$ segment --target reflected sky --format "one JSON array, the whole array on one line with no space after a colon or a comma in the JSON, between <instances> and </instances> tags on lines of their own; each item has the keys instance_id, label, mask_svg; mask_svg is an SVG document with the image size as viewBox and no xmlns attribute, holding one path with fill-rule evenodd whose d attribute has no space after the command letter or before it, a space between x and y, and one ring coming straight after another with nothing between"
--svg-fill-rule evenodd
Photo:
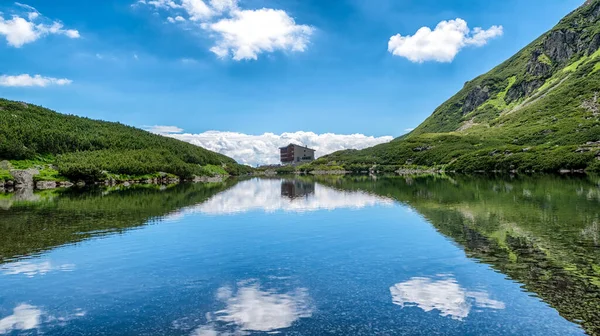
<instances>
[{"instance_id":1,"label":"reflected sky","mask_svg":"<svg viewBox=\"0 0 600 336\"><path fill-rule=\"evenodd\" d=\"M169 215L164 219L169 220L177 219L188 214L197 213L216 215L242 213L252 211L264 211L269 213L278 211L293 212L309 212L323 210L331 210L343 208L358 209L378 205L385 205L390 206L394 204L393 200L383 197L370 194L365 192L343 191L324 186L312 181L268 179L251 179L253 180L242 181L232 188L214 196L206 202L194 207L187 208Z\"/></svg>"},{"instance_id":2,"label":"reflected sky","mask_svg":"<svg viewBox=\"0 0 600 336\"><path fill-rule=\"evenodd\" d=\"M457 281L451 277L447 276L438 276L437 280L434 278L416 277L404 282L396 284L390 288L393 303L402 307L411 307L415 306L427 312L437 310L441 316L447 316L457 320L461 320L468 317L473 307L479 308L496 309L505 309L505 305L503 302L491 299L486 291L469 291L459 285Z\"/></svg>"}]
</instances>

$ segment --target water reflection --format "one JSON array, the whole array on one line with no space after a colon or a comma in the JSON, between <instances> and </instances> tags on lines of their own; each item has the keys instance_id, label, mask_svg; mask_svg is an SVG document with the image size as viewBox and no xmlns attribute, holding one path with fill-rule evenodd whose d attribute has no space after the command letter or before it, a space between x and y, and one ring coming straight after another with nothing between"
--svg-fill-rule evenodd
<instances>
[{"instance_id":1,"label":"water reflection","mask_svg":"<svg viewBox=\"0 0 600 336\"><path fill-rule=\"evenodd\" d=\"M322 210L332 210L340 208L347 208L358 209L378 205L393 205L393 200L360 191L349 192L327 187L309 180L252 179L240 183L228 190L216 195L203 204L174 213L170 218L179 218L185 214L200 213L215 215L241 213L258 210L269 212L281 211L292 212L306 212Z\"/></svg>"},{"instance_id":2,"label":"water reflection","mask_svg":"<svg viewBox=\"0 0 600 336\"><path fill-rule=\"evenodd\" d=\"M13 331L22 331L36 329L38 328L41 322L42 311L38 308L27 304L21 304L13 309L13 314L1 319L0 322L0 334L6 334Z\"/></svg>"},{"instance_id":3,"label":"water reflection","mask_svg":"<svg viewBox=\"0 0 600 336\"><path fill-rule=\"evenodd\" d=\"M34 262L28 261L23 261L21 262L14 262L10 263L0 266L0 271L5 275L18 275L22 274L28 277L33 277L37 275L44 275L53 271L59 271L68 272L74 270L75 266L74 264L68 264L56 265L49 261Z\"/></svg>"},{"instance_id":4,"label":"water reflection","mask_svg":"<svg viewBox=\"0 0 600 336\"><path fill-rule=\"evenodd\" d=\"M415 306L427 312L434 310L438 310L441 316L447 316L457 320L461 320L467 317L470 313L473 307L493 309L504 309L505 305L503 302L491 299L486 291L468 291L459 285L455 279L451 278L442 278L438 280L422 277L415 277L405 282L399 283L390 287L393 303L402 307L411 307Z\"/></svg>"},{"instance_id":5,"label":"water reflection","mask_svg":"<svg viewBox=\"0 0 600 336\"><path fill-rule=\"evenodd\" d=\"M314 181L303 181L297 180L291 179L293 180L281 180L281 197L287 197L291 199L296 199L309 196L315 194L315 185Z\"/></svg>"},{"instance_id":6,"label":"water reflection","mask_svg":"<svg viewBox=\"0 0 600 336\"><path fill-rule=\"evenodd\" d=\"M296 288L288 292L275 289L262 289L260 283L255 280L248 280L237 283L236 288L225 286L218 289L216 299L225 307L221 310L206 313L206 323L194 329L192 335L198 336L221 335L244 335L253 332L267 332L272 333L292 326L294 322L302 318L312 317L313 307L307 288ZM182 321L176 321L175 326L183 325Z\"/></svg>"},{"instance_id":7,"label":"water reflection","mask_svg":"<svg viewBox=\"0 0 600 336\"><path fill-rule=\"evenodd\" d=\"M459 176L427 176L410 179L398 178L380 179L375 182L365 178L346 179L334 186L348 190L362 190L390 197L413 208L440 232L462 246L468 256L489 265L498 271L523 284L526 290L538 296L569 320L581 324L590 335L600 335L600 244L600 181L599 177L571 178L551 176L477 177Z\"/></svg>"},{"instance_id":8,"label":"water reflection","mask_svg":"<svg viewBox=\"0 0 600 336\"><path fill-rule=\"evenodd\" d=\"M50 315L39 307L29 304L23 303L16 306L13 310L12 314L1 319L0 320L0 334L6 334L14 332L29 331L40 329L43 324L54 324L65 325L68 321L85 316L87 314L81 309L77 309L72 313L66 316L57 317L57 316Z\"/></svg>"}]
</instances>

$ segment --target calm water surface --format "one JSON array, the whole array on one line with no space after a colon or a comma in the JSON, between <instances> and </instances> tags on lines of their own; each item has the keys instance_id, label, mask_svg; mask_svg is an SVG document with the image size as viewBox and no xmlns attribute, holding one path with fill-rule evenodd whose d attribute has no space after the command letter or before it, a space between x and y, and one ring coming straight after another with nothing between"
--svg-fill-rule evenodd
<instances>
[{"instance_id":1,"label":"calm water surface","mask_svg":"<svg viewBox=\"0 0 600 336\"><path fill-rule=\"evenodd\" d=\"M504 178L440 177L368 179L364 178L324 178L256 179L208 185L182 185L162 190L155 188L55 192L42 194L0 195L0 335L269 335L565 335L600 334L600 180L592 178Z\"/></svg>"}]
</instances>

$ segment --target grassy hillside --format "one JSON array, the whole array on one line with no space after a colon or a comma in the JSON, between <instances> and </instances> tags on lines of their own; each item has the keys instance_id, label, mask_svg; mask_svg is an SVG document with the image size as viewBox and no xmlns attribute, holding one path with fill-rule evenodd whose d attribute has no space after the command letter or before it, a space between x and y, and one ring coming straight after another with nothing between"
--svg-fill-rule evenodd
<instances>
[{"instance_id":1,"label":"grassy hillside","mask_svg":"<svg viewBox=\"0 0 600 336\"><path fill-rule=\"evenodd\" d=\"M442 166L447 169L460 171L493 170L514 170L556 171L560 169L579 169L600 170L600 62L600 0L591 0L567 16L554 28L533 42L511 58L489 72L466 83L463 89L435 110L432 115L411 133L390 143L359 151L344 151L335 153L321 160L317 164L329 163L364 166L376 164L392 165Z\"/></svg>"},{"instance_id":2,"label":"grassy hillside","mask_svg":"<svg viewBox=\"0 0 600 336\"><path fill-rule=\"evenodd\" d=\"M0 99L0 160L13 160L13 165L22 166L33 165L41 163L54 165L60 175L73 179L99 179L108 172L113 174L142 175L164 172L183 177L189 177L193 175L211 175L212 167L224 165L229 173L236 175L248 169L237 164L233 159L188 143L154 134L122 124L100 121L69 115L65 115L34 105ZM7 174L0 171L0 176Z\"/></svg>"}]
</instances>

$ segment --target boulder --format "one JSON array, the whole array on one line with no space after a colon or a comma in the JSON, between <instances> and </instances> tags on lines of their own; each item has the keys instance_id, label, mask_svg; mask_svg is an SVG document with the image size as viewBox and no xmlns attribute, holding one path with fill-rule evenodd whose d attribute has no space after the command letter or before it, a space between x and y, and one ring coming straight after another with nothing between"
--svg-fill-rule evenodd
<instances>
[{"instance_id":1,"label":"boulder","mask_svg":"<svg viewBox=\"0 0 600 336\"><path fill-rule=\"evenodd\" d=\"M539 50L535 50L532 54L531 58L527 65L526 72L532 76L548 78L552 73L552 69L551 65L544 62L543 63L542 58L546 56Z\"/></svg>"},{"instance_id":2,"label":"boulder","mask_svg":"<svg viewBox=\"0 0 600 336\"><path fill-rule=\"evenodd\" d=\"M488 86L480 87L482 86L478 86L471 90L465 99L463 106L463 114L465 115L469 113L474 110L488 100L490 96L490 91Z\"/></svg>"},{"instance_id":3,"label":"boulder","mask_svg":"<svg viewBox=\"0 0 600 336\"><path fill-rule=\"evenodd\" d=\"M534 79L529 81L522 81L514 84L508 91L505 100L509 104L514 101L528 96L532 94L536 90L542 86L546 82L541 79Z\"/></svg>"},{"instance_id":4,"label":"boulder","mask_svg":"<svg viewBox=\"0 0 600 336\"><path fill-rule=\"evenodd\" d=\"M14 177L15 182L17 185L26 186L33 186L34 184L33 178L34 176L39 174L39 171L36 169L30 169L32 168L25 170L10 170L11 175Z\"/></svg>"},{"instance_id":5,"label":"boulder","mask_svg":"<svg viewBox=\"0 0 600 336\"><path fill-rule=\"evenodd\" d=\"M569 61L572 56L574 55L577 50L578 40L578 36L576 32L569 30L557 30L551 32L547 37L543 44L544 52L547 55L556 63L563 63Z\"/></svg>"},{"instance_id":6,"label":"boulder","mask_svg":"<svg viewBox=\"0 0 600 336\"><path fill-rule=\"evenodd\" d=\"M41 190L53 189L57 188L57 183L54 181L37 181L35 184L36 189Z\"/></svg>"},{"instance_id":7,"label":"boulder","mask_svg":"<svg viewBox=\"0 0 600 336\"><path fill-rule=\"evenodd\" d=\"M60 182L59 185L60 187L65 188L69 188L73 186L74 185L73 183L68 181L63 181L65 182Z\"/></svg>"},{"instance_id":8,"label":"boulder","mask_svg":"<svg viewBox=\"0 0 600 336\"><path fill-rule=\"evenodd\" d=\"M5 160L1 161L0 162L0 169L7 170L11 170L12 168L12 166L10 162Z\"/></svg>"}]
</instances>

